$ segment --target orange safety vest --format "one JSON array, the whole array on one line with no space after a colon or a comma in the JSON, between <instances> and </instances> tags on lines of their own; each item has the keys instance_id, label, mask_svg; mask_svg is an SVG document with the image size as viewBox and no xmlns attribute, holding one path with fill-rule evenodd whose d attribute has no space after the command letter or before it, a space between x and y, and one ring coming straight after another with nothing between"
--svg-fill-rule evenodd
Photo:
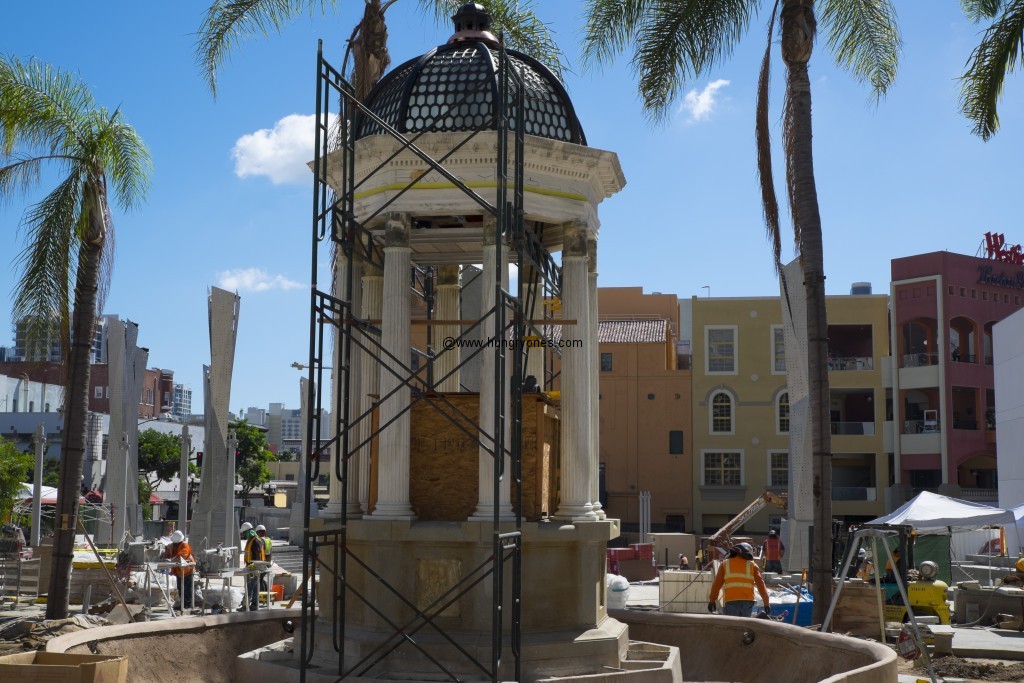
<instances>
[{"instance_id":1,"label":"orange safety vest","mask_svg":"<svg viewBox=\"0 0 1024 683\"><path fill-rule=\"evenodd\" d=\"M782 546L781 539L774 537L769 537L764 542L764 546L765 559L769 561L778 561L782 559Z\"/></svg>"},{"instance_id":2,"label":"orange safety vest","mask_svg":"<svg viewBox=\"0 0 1024 683\"><path fill-rule=\"evenodd\" d=\"M740 557L726 559L724 566L723 601L728 602L739 600L744 601L754 601L754 586L755 586L752 563Z\"/></svg>"},{"instance_id":3,"label":"orange safety vest","mask_svg":"<svg viewBox=\"0 0 1024 683\"><path fill-rule=\"evenodd\" d=\"M195 563L189 543L186 541L168 546L165 552L165 558L168 560L173 560L178 557L182 558L185 562ZM183 566L183 567L171 569L171 573L176 576L187 576L193 574L194 570L194 566Z\"/></svg>"},{"instance_id":4,"label":"orange safety vest","mask_svg":"<svg viewBox=\"0 0 1024 683\"><path fill-rule=\"evenodd\" d=\"M256 561L265 561L265 547L263 541L258 536L254 536L246 542L244 557L246 565Z\"/></svg>"}]
</instances>

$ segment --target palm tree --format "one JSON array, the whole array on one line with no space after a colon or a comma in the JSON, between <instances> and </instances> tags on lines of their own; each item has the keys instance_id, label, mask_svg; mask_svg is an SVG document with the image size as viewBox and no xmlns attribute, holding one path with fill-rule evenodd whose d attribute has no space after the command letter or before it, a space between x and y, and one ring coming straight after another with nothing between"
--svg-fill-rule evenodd
<instances>
[{"instance_id":1,"label":"palm tree","mask_svg":"<svg viewBox=\"0 0 1024 683\"><path fill-rule=\"evenodd\" d=\"M285 23L302 14L326 9L326 5L336 5L333 0L216 0L208 10L198 33L196 56L209 87L216 95L216 70L239 39L255 34L268 35L272 30L279 32ZM356 98L362 101L381 77L390 63L387 41L386 12L398 0L365 0L363 17L348 39L353 59L351 78ZM532 2L512 0L480 0L492 15L494 28L504 32L506 45L531 55L560 75L564 72L563 55L547 28L532 11ZM419 0L421 10L432 13L438 22L447 20L464 1L460 0Z\"/></svg>"},{"instance_id":2,"label":"palm tree","mask_svg":"<svg viewBox=\"0 0 1024 683\"><path fill-rule=\"evenodd\" d=\"M972 132L986 141L999 130L997 104L1001 96L1006 74L1013 71L1015 63L1024 64L1024 1L1007 2L1003 0L962 0L963 7L969 18L976 22L986 19L996 20L984 31L980 44L973 51L962 79L960 104L963 113L973 124Z\"/></svg>"},{"instance_id":3,"label":"palm tree","mask_svg":"<svg viewBox=\"0 0 1024 683\"><path fill-rule=\"evenodd\" d=\"M87 87L70 74L34 60L25 63L14 57L0 57L0 199L8 200L36 189L44 168L58 173L56 186L22 216L28 239L19 261L22 274L15 293L14 312L16 319L26 319L37 335L58 328L62 340L65 380L64 414L53 564L47 607L48 619L66 617L85 447L90 364L89 357L97 314L101 311L112 264L113 227L108 202L108 178L117 202L126 209L136 206L146 195L151 159L142 140L116 109L113 113L97 105Z\"/></svg>"},{"instance_id":4,"label":"palm tree","mask_svg":"<svg viewBox=\"0 0 1024 683\"><path fill-rule=\"evenodd\" d=\"M813 170L810 81L807 70L816 34L818 4L830 47L839 65L851 71L860 81L869 81L876 97L882 97L894 80L901 43L891 0L777 0L771 7L767 46L762 63L758 89L755 134L764 216L777 270L780 265L781 243L778 208L771 171L767 97L771 49L776 12L779 16L782 58L787 68L783 129L787 193L806 289L813 470L813 536L812 579L815 589L815 619L822 623L831 598L832 577L830 424L827 358L827 330L821 224ZM644 109L654 121L665 121L671 105L689 84L725 59L745 33L762 2L758 0L588 0L583 56L589 63L604 63L630 47Z\"/></svg>"}]
</instances>

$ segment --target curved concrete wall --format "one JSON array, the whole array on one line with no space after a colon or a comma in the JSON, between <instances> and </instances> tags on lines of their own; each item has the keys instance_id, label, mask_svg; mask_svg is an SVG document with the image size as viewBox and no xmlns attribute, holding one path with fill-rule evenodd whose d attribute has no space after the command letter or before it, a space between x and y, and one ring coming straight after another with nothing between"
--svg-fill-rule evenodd
<instances>
[{"instance_id":1,"label":"curved concrete wall","mask_svg":"<svg viewBox=\"0 0 1024 683\"><path fill-rule=\"evenodd\" d=\"M629 626L630 639L679 647L683 681L729 681L735 683L775 683L783 680L789 683L885 683L897 681L896 653L884 645L829 633L822 633L772 621L719 616L615 610L609 614Z\"/></svg>"},{"instance_id":2,"label":"curved concrete wall","mask_svg":"<svg viewBox=\"0 0 1024 683\"><path fill-rule=\"evenodd\" d=\"M54 652L127 656L129 660L128 683L181 683L185 681L203 681L207 683L231 683L234 679L235 659L241 654L289 637L283 623L291 619L297 633L301 622L301 609L271 610L200 617L187 617L83 630L47 641L46 651Z\"/></svg>"}]
</instances>

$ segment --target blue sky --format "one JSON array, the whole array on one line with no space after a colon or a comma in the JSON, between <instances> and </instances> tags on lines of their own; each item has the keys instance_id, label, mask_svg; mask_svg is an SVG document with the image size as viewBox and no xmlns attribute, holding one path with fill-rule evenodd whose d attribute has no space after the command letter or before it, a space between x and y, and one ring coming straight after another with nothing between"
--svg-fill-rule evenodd
<instances>
[{"instance_id":1,"label":"blue sky","mask_svg":"<svg viewBox=\"0 0 1024 683\"><path fill-rule=\"evenodd\" d=\"M24 58L32 56L79 74L103 106L120 109L148 143L155 162L149 202L132 214L115 213L117 261L106 311L140 323L140 344L150 348L150 366L175 370L175 380L193 385L195 410L202 408L201 366L209 361L206 295L211 284L239 291L241 310L231 409L280 402L297 407L299 372L289 365L307 357L311 181L301 163L314 146L302 123L314 108L316 43L323 37L326 53L339 67L345 39L360 16L362 2L343 0L335 14L299 18L280 35L243 42L219 73L218 99L210 96L194 63L193 44L206 2L151 3L114 1L99 3L41 2L11 4L0 27L1 49ZM876 107L865 87L834 67L828 48L820 42L811 61L815 167L824 234L828 293L847 294L852 281L870 281L876 293L888 291L890 258L937 250L976 254L985 231L1005 232L1008 243L1024 243L1024 230L1018 229L1019 153L1024 134L1021 106L1024 82L1011 76L1000 108L1003 130L988 144L972 136L957 107L957 79L981 29L961 18L958 2L898 2L904 45L900 73L890 95ZM762 223L754 162L753 113L757 71L764 46L765 17L758 18L738 50L704 78L691 84L666 125L653 127L643 117L626 60L597 72L584 70L578 59L582 1L549 0L538 3L540 15L551 23L574 68L566 82L591 146L617 152L628 182L623 192L602 204L599 267L601 286L643 286L647 291L716 296L774 296L778 290ZM443 42L452 32L418 13L418 2L401 0L388 13L393 66ZM10 345L11 296L16 279L15 259L24 242L18 227L23 201L0 208L0 345ZM773 57L773 129L777 134L784 76L777 49ZM784 261L794 254L787 224Z\"/></svg>"}]
</instances>

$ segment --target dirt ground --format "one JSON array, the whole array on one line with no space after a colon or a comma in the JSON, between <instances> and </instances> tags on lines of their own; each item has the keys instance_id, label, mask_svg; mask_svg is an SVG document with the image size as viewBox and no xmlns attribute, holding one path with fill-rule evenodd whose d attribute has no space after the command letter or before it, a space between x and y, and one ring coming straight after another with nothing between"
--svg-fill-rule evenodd
<instances>
[{"instance_id":1,"label":"dirt ground","mask_svg":"<svg viewBox=\"0 0 1024 683\"><path fill-rule=\"evenodd\" d=\"M980 659L967 659L954 656L941 656L932 659L933 669L938 677L962 678L970 683L978 683L991 681L1008 682L1017 682L1024 681L1024 662L1019 661ZM928 672L925 666L915 667L914 663L900 658L898 671L902 674L914 674L928 681Z\"/></svg>"}]
</instances>

